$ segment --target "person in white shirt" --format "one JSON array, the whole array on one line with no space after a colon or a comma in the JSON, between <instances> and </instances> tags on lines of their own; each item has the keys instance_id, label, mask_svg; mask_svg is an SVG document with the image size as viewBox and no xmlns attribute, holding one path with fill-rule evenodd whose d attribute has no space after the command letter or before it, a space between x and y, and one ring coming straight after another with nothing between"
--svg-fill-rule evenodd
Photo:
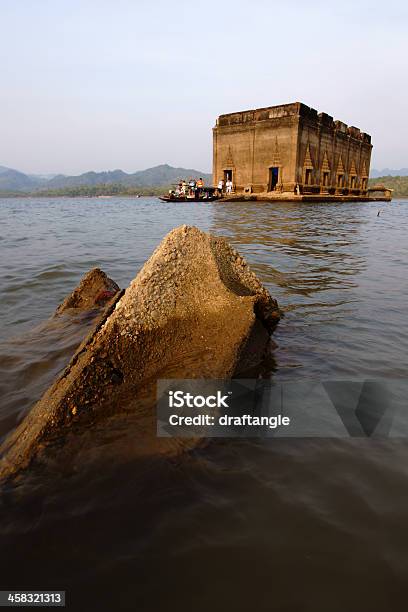
<instances>
[{"instance_id":1,"label":"person in white shirt","mask_svg":"<svg viewBox=\"0 0 408 612\"><path fill-rule=\"evenodd\" d=\"M220 196L222 196L223 195L224 183L223 179L221 179L218 184L218 191Z\"/></svg>"},{"instance_id":2,"label":"person in white shirt","mask_svg":"<svg viewBox=\"0 0 408 612\"><path fill-rule=\"evenodd\" d=\"M226 182L226 192L228 194L226 195L231 194L233 185L232 181L229 178Z\"/></svg>"}]
</instances>

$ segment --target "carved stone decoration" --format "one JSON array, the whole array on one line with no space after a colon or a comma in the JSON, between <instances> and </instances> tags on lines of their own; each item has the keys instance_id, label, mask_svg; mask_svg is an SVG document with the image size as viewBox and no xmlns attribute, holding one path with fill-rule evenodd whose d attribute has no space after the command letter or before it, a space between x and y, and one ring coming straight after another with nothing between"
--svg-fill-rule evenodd
<instances>
[{"instance_id":1,"label":"carved stone decoration","mask_svg":"<svg viewBox=\"0 0 408 612\"><path fill-rule=\"evenodd\" d=\"M322 163L322 168L321 166L322 173L326 172L330 172L331 169L330 166L328 158L327 150L325 150Z\"/></svg>"},{"instance_id":2,"label":"carved stone decoration","mask_svg":"<svg viewBox=\"0 0 408 612\"><path fill-rule=\"evenodd\" d=\"M337 166L336 177L336 183L337 193L342 193L342 191L345 186L345 170L342 158L342 156L340 155Z\"/></svg>"},{"instance_id":3,"label":"carved stone decoration","mask_svg":"<svg viewBox=\"0 0 408 612\"><path fill-rule=\"evenodd\" d=\"M353 158L352 160L349 172L349 187L353 190L357 189L358 185L357 180L357 172L355 162Z\"/></svg>"},{"instance_id":4,"label":"carved stone decoration","mask_svg":"<svg viewBox=\"0 0 408 612\"><path fill-rule=\"evenodd\" d=\"M275 137L275 141L273 153L272 157L272 161L270 165L274 167L281 167L282 165L280 151L277 137Z\"/></svg>"},{"instance_id":5,"label":"carved stone decoration","mask_svg":"<svg viewBox=\"0 0 408 612\"><path fill-rule=\"evenodd\" d=\"M303 168L306 169L314 170L314 167L311 154L310 143L308 143L307 147L304 161Z\"/></svg>"},{"instance_id":6,"label":"carved stone decoration","mask_svg":"<svg viewBox=\"0 0 408 612\"><path fill-rule=\"evenodd\" d=\"M327 153L327 149L325 149L322 162L320 175L321 191L323 193L328 193L330 185L330 174L331 170Z\"/></svg>"},{"instance_id":7,"label":"carved stone decoration","mask_svg":"<svg viewBox=\"0 0 408 612\"><path fill-rule=\"evenodd\" d=\"M314 183L314 167L311 152L310 143L308 143L306 151L305 156L303 167L303 182L304 186L312 186Z\"/></svg>"},{"instance_id":8,"label":"carved stone decoration","mask_svg":"<svg viewBox=\"0 0 408 612\"><path fill-rule=\"evenodd\" d=\"M345 174L344 164L343 163L342 157L340 154L339 160L337 166L337 174Z\"/></svg>"},{"instance_id":9,"label":"carved stone decoration","mask_svg":"<svg viewBox=\"0 0 408 612\"><path fill-rule=\"evenodd\" d=\"M225 158L224 165L225 168L233 168L234 166L234 162L231 149L231 146L229 146L228 149L227 154Z\"/></svg>"}]
</instances>

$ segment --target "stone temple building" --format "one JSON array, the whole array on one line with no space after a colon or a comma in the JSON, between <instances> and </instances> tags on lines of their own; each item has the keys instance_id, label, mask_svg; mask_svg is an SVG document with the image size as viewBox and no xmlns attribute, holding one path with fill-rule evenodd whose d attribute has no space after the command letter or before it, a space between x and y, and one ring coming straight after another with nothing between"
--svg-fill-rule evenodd
<instances>
[{"instance_id":1,"label":"stone temple building","mask_svg":"<svg viewBox=\"0 0 408 612\"><path fill-rule=\"evenodd\" d=\"M325 113L320 113L302 103L294 103L221 115L213 129L213 182L216 187L220 179L231 179L235 193L262 194L277 198L296 195L332 196L344 199L356 199L367 194L372 145L370 136L356 128L334 119Z\"/></svg>"}]
</instances>

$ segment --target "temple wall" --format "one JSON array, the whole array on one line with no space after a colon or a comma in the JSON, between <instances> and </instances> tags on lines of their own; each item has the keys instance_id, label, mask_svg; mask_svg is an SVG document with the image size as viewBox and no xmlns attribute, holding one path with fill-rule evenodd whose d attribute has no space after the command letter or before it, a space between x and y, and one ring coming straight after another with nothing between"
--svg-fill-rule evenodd
<instances>
[{"instance_id":1,"label":"temple wall","mask_svg":"<svg viewBox=\"0 0 408 612\"><path fill-rule=\"evenodd\" d=\"M358 128L348 126L323 113L319 115L312 108L300 118L299 127L299 153L296 174L296 179L304 193L349 193L357 195L367 190L367 181L369 173L371 154L371 139L367 134L361 133ZM307 184L306 177L306 169L311 167L311 181Z\"/></svg>"},{"instance_id":2,"label":"temple wall","mask_svg":"<svg viewBox=\"0 0 408 612\"><path fill-rule=\"evenodd\" d=\"M354 127L349 127L345 124L300 103L284 105L220 116L213 131L214 140L213 161L213 182L216 186L218 181L226 176L226 172L232 172L234 188L237 193L247 191L257 193L273 191L288 193L295 193L298 186L301 193L361 194L366 192L372 146L370 137Z\"/></svg>"},{"instance_id":3,"label":"temple wall","mask_svg":"<svg viewBox=\"0 0 408 612\"><path fill-rule=\"evenodd\" d=\"M243 191L248 188L254 192L262 192L267 189L269 180L269 168L274 167L279 168L277 188L282 191L288 183L292 183L296 165L296 148L298 128L298 119L293 110L286 108L297 105L285 105L285 106L220 116L214 131L213 182L215 186L227 170L233 170L233 181L236 191Z\"/></svg>"},{"instance_id":4,"label":"temple wall","mask_svg":"<svg viewBox=\"0 0 408 612\"><path fill-rule=\"evenodd\" d=\"M293 190L293 177L296 166L296 150L298 127L298 119L290 117L283 120L274 120L257 125L255 130L254 149L254 170L253 179L254 191L264 191L269 182L269 169L273 167L279 168L278 181L275 189L282 191Z\"/></svg>"}]
</instances>

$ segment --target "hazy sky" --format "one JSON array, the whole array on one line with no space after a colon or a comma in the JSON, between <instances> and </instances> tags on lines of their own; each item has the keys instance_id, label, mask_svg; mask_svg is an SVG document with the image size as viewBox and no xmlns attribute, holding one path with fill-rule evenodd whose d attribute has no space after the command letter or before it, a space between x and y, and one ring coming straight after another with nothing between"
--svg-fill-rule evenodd
<instances>
[{"instance_id":1,"label":"hazy sky","mask_svg":"<svg viewBox=\"0 0 408 612\"><path fill-rule=\"evenodd\" d=\"M130 172L162 163L210 171L212 155L212 128L218 114L300 100L373 135L373 168L408 166L407 77L408 49L408 1L368 1L226 0L185 1L137 0L0 0L0 57L1 64L0 129L0 164L27 172L76 174L89 170L121 169Z\"/></svg>"}]
</instances>

